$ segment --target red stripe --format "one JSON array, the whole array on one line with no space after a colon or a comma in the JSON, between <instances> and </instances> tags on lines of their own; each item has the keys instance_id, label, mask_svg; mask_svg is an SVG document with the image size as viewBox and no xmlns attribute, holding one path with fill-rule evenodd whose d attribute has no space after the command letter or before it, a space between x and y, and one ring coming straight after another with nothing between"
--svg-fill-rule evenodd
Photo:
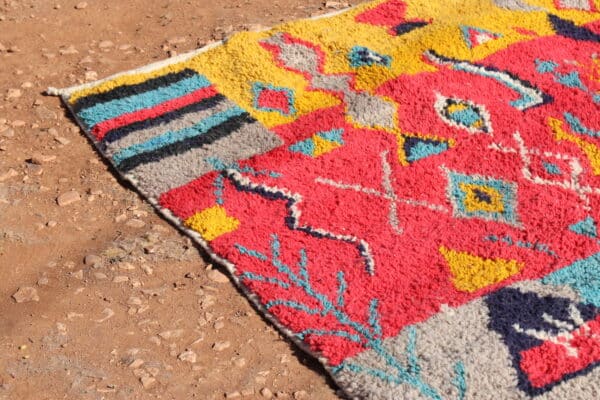
<instances>
[{"instance_id":1,"label":"red stripe","mask_svg":"<svg viewBox=\"0 0 600 400\"><path fill-rule=\"evenodd\" d=\"M112 119L105 121L94 126L91 132L98 141L102 140L107 133L112 130L118 128L137 122L157 117L169 112L189 105L207 98L215 96L217 92L213 86L199 89L184 96L169 100L152 107L121 115Z\"/></svg>"}]
</instances>

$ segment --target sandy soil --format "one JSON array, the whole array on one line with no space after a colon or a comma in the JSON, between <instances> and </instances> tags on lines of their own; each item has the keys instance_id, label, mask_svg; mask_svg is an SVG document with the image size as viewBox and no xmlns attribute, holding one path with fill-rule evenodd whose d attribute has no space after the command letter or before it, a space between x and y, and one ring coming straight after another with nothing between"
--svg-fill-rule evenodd
<instances>
[{"instance_id":1,"label":"sandy soil","mask_svg":"<svg viewBox=\"0 0 600 400\"><path fill-rule=\"evenodd\" d=\"M0 0L0 275L0 399L219 399L223 398L336 399L335 390L317 364L284 339L256 313L228 281L205 262L191 242L153 212L135 193L115 180L108 169L64 111L57 98L42 95L47 86L64 87L142 65L192 49L236 31L329 12L338 5L315 0L193 0L89 0L84 7L79 0Z\"/></svg>"}]
</instances>

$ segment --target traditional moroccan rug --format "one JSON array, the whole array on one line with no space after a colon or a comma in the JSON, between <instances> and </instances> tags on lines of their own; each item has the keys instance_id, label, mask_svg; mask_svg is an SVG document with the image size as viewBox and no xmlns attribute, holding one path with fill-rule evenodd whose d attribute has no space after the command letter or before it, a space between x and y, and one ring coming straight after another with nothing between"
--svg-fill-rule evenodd
<instances>
[{"instance_id":1,"label":"traditional moroccan rug","mask_svg":"<svg viewBox=\"0 0 600 400\"><path fill-rule=\"evenodd\" d=\"M294 342L320 360L348 397L371 399L597 399L600 391L600 323L600 241L597 224L600 219L600 0L388 0L369 3L325 18L288 23L266 31L240 33L219 45L90 84L58 91L97 149L167 218L185 230L223 266L248 298Z\"/></svg>"}]
</instances>

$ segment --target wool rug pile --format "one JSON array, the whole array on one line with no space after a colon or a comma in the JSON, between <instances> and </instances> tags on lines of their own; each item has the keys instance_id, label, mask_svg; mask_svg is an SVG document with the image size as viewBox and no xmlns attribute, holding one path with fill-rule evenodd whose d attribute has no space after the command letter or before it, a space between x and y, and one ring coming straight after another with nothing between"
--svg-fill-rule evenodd
<instances>
[{"instance_id":1,"label":"wool rug pile","mask_svg":"<svg viewBox=\"0 0 600 400\"><path fill-rule=\"evenodd\" d=\"M374 399L597 399L600 389L600 321L600 27L600 0L386 0L371 2L325 18L290 22L262 32L241 32L214 46L87 85L56 91L106 160L165 216L188 233L229 271L232 279L262 313L305 350L319 359L348 398Z\"/></svg>"}]
</instances>

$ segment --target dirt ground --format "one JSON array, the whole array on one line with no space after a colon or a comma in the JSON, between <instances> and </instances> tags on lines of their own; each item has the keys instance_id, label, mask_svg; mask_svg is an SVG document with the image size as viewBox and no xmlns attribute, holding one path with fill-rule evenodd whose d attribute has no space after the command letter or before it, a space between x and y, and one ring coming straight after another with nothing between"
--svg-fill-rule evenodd
<instances>
[{"instance_id":1,"label":"dirt ground","mask_svg":"<svg viewBox=\"0 0 600 400\"><path fill-rule=\"evenodd\" d=\"M42 95L47 86L64 87L105 76L185 52L237 31L333 11L342 4L312 0L128 0L0 0L0 278L0 399L220 399L225 398L336 399L335 390L317 364L284 339L256 313L228 281L205 262L191 242L153 212L150 206L118 181L71 120L66 115L57 98Z\"/></svg>"}]
</instances>

